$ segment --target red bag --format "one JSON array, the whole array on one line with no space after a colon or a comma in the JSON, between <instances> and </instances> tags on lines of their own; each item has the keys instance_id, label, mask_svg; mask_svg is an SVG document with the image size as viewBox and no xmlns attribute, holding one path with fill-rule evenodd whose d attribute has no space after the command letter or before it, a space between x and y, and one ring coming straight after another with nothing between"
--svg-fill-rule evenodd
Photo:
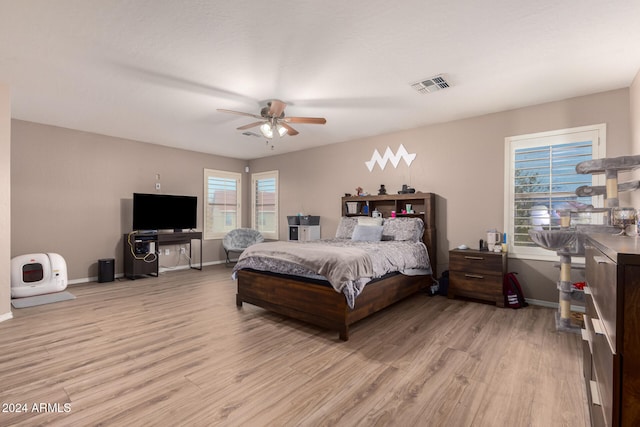
<instances>
[{"instance_id":1,"label":"red bag","mask_svg":"<svg viewBox=\"0 0 640 427\"><path fill-rule=\"evenodd\" d=\"M505 299L505 307L516 309L521 308L528 306L523 293L515 272L511 272L506 274L505 273L503 284L503 292Z\"/></svg>"}]
</instances>

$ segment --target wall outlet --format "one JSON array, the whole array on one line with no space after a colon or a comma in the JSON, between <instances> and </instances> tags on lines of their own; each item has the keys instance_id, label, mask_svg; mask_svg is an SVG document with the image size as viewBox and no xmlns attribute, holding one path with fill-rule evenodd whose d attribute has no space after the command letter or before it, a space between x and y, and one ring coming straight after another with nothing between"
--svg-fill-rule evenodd
<instances>
[{"instance_id":1,"label":"wall outlet","mask_svg":"<svg viewBox=\"0 0 640 427\"><path fill-rule=\"evenodd\" d=\"M180 253L183 254L187 253L186 252L185 248L183 247L180 248Z\"/></svg>"},{"instance_id":2,"label":"wall outlet","mask_svg":"<svg viewBox=\"0 0 640 427\"><path fill-rule=\"evenodd\" d=\"M155 185L155 189L159 191L160 189L161 191L161 184L158 182L156 182Z\"/></svg>"},{"instance_id":3,"label":"wall outlet","mask_svg":"<svg viewBox=\"0 0 640 427\"><path fill-rule=\"evenodd\" d=\"M170 253L170 249L166 248L164 252L165 255L169 255Z\"/></svg>"}]
</instances>

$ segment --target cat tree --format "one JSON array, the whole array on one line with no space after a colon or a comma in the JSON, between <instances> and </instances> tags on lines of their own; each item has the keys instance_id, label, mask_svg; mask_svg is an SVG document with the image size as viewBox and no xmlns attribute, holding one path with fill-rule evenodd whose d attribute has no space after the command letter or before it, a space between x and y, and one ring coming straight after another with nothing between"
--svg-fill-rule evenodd
<instances>
[{"instance_id":1,"label":"cat tree","mask_svg":"<svg viewBox=\"0 0 640 427\"><path fill-rule=\"evenodd\" d=\"M576 166L576 172L582 174L604 174L606 179L606 186L581 186L576 191L577 196L588 196L605 195L605 208L599 209L589 208L572 210L576 213L581 212L603 212L607 213L606 224L602 225L589 225L571 226L570 220L560 222L564 226L560 229L538 230L529 230L532 239L537 245L546 249L556 251L560 258L560 277L557 285L559 292L559 310L556 316L556 327L558 331L580 332L580 328L571 324L571 301L575 299L575 291L571 280L572 256L585 256L584 242L586 234L601 232L613 232L618 231L613 216L614 209L619 207L619 193L637 190L640 186L640 181L635 181L623 183L618 183L618 172L629 171L640 168L640 155L583 161ZM573 212L565 212L564 216L569 215Z\"/></svg>"}]
</instances>

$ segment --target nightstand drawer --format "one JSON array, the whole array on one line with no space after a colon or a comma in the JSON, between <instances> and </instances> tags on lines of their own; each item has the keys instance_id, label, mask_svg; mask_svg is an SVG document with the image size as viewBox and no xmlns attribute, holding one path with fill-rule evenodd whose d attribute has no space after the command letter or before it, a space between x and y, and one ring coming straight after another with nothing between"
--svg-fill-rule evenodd
<instances>
[{"instance_id":1,"label":"nightstand drawer","mask_svg":"<svg viewBox=\"0 0 640 427\"><path fill-rule=\"evenodd\" d=\"M488 275L495 274L502 275L503 263L503 258L501 253L477 252L469 253L452 251L450 254L450 261L449 263L451 271L462 271Z\"/></svg>"},{"instance_id":2,"label":"nightstand drawer","mask_svg":"<svg viewBox=\"0 0 640 427\"><path fill-rule=\"evenodd\" d=\"M481 299L494 299L496 295L503 295L502 286L503 288L502 275L491 274L487 275L466 272L450 271L450 284L455 289L457 294L469 297Z\"/></svg>"}]
</instances>

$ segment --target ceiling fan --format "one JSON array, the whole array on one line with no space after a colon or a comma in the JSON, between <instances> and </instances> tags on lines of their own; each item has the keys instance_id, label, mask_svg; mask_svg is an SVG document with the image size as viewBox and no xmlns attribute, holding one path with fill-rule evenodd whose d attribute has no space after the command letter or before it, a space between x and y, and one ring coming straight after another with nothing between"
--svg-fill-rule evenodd
<instances>
[{"instance_id":1,"label":"ceiling fan","mask_svg":"<svg viewBox=\"0 0 640 427\"><path fill-rule=\"evenodd\" d=\"M224 109L217 109L217 111L256 118L261 120L236 128L239 130L245 130L259 125L261 133L267 138L272 138L276 134L281 137L287 134L291 136L296 136L299 132L289 125L289 123L318 124L326 124L326 118L300 117L289 117L285 116L284 110L287 104L278 100L273 100L268 102L266 106L261 109L260 115Z\"/></svg>"}]
</instances>

